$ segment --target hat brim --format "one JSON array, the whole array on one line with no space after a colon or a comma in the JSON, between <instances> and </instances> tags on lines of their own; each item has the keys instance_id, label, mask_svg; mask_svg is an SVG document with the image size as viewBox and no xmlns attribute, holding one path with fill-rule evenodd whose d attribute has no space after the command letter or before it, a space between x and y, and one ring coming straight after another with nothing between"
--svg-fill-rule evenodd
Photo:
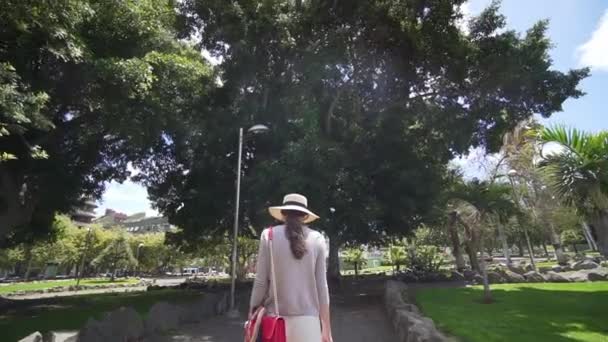
<instances>
[{"instance_id":1,"label":"hat brim","mask_svg":"<svg viewBox=\"0 0 608 342\"><path fill-rule=\"evenodd\" d=\"M285 218L281 211L285 210L289 210L298 211L306 214L307 216L303 221L303 223L310 223L320 218L311 211L303 207L296 205L285 205L283 206L278 206L270 207L268 210L271 216L280 221L284 222Z\"/></svg>"}]
</instances>

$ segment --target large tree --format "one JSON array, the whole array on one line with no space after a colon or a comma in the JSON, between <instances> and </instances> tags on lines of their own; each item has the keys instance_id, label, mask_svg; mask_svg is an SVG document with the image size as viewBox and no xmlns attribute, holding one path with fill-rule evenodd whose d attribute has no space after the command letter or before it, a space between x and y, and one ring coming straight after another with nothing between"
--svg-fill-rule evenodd
<instances>
[{"instance_id":1,"label":"large tree","mask_svg":"<svg viewBox=\"0 0 608 342\"><path fill-rule=\"evenodd\" d=\"M175 3L171 0L81 1L37 1L7 0L0 4L0 151L0 244L15 243L46 235L55 212L69 212L79 201L82 195L101 196L104 182L113 179L121 181L128 177L127 162L154 157L154 147L167 141L168 136L165 132L178 130L193 118L204 116L203 102L208 88L216 84L212 72L198 51L177 40Z\"/></svg>"},{"instance_id":2,"label":"large tree","mask_svg":"<svg viewBox=\"0 0 608 342\"><path fill-rule=\"evenodd\" d=\"M466 152L469 147L483 145L491 152L499 148L503 133L536 113L546 117L559 110L566 99L583 95L576 85L589 73L585 68L564 73L551 69L550 42L546 36L547 22L539 22L523 35L508 29L496 3L469 22L467 33L459 28L462 0L440 1L418 0L396 1L327 1L247 0L227 1L189 0L181 2L185 37L196 37L207 52L223 61L219 66L223 86L214 98L209 122L187 138L174 136L163 163L140 165L151 177L145 181L157 206L182 228L184 240L192 240L203 231L221 233L232 224L233 195L238 127L262 122L271 125L273 133L246 142L243 193L244 226L267 224L263 209L287 191L301 191L310 197L313 208L324 218L318 225L330 236L330 272L337 277L337 249L345 243L377 241L391 235L405 234L426 220L441 189L446 164L456 154Z\"/></svg>"}]
</instances>

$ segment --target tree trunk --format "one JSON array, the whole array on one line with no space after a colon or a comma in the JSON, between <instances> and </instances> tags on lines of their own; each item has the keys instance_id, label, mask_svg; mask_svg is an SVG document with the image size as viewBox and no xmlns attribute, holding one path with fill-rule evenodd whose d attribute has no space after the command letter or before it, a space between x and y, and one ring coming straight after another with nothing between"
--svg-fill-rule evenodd
<instances>
[{"instance_id":1,"label":"tree trunk","mask_svg":"<svg viewBox=\"0 0 608 342\"><path fill-rule=\"evenodd\" d=\"M354 264L355 277L358 277L358 264L356 261Z\"/></svg>"},{"instance_id":2,"label":"tree trunk","mask_svg":"<svg viewBox=\"0 0 608 342\"><path fill-rule=\"evenodd\" d=\"M518 255L519 257L523 257L524 255L523 244L521 240L519 238L516 242L516 244L518 248Z\"/></svg>"},{"instance_id":3,"label":"tree trunk","mask_svg":"<svg viewBox=\"0 0 608 342\"><path fill-rule=\"evenodd\" d=\"M480 266L479 263L477 256L477 252L470 242L465 243L465 250L469 258L469 260L471 267L474 271L481 272Z\"/></svg>"},{"instance_id":4,"label":"tree trunk","mask_svg":"<svg viewBox=\"0 0 608 342\"><path fill-rule=\"evenodd\" d=\"M575 243L573 243L572 246L572 248L576 255L577 253L578 255L578 250Z\"/></svg>"},{"instance_id":5,"label":"tree trunk","mask_svg":"<svg viewBox=\"0 0 608 342\"><path fill-rule=\"evenodd\" d=\"M26 252L27 264L25 273L24 278L25 281L28 281L30 276L32 263L33 259L32 250L31 252L31 247L28 247L27 251Z\"/></svg>"},{"instance_id":6,"label":"tree trunk","mask_svg":"<svg viewBox=\"0 0 608 342\"><path fill-rule=\"evenodd\" d=\"M596 235L596 243L599 251L604 257L608 257L608 211L604 211L599 214L593 227Z\"/></svg>"},{"instance_id":7,"label":"tree trunk","mask_svg":"<svg viewBox=\"0 0 608 342\"><path fill-rule=\"evenodd\" d=\"M596 242L591 233L589 226L586 222L583 222L582 225L583 233L586 240L589 246L589 247L592 251L596 251L598 250Z\"/></svg>"},{"instance_id":8,"label":"tree trunk","mask_svg":"<svg viewBox=\"0 0 608 342\"><path fill-rule=\"evenodd\" d=\"M456 226L456 217L457 213L452 211L449 215L448 230L452 246L452 253L455 259L456 267L458 271L463 271L466 267L464 259L462 255L461 245Z\"/></svg>"},{"instance_id":9,"label":"tree trunk","mask_svg":"<svg viewBox=\"0 0 608 342\"><path fill-rule=\"evenodd\" d=\"M545 253L545 257L549 258L549 254L546 243L543 238L542 242L542 246Z\"/></svg>"},{"instance_id":10,"label":"tree trunk","mask_svg":"<svg viewBox=\"0 0 608 342\"><path fill-rule=\"evenodd\" d=\"M567 257L564 252L560 236L557 233L552 223L550 225L550 233L551 243L554 248L554 251L557 262L561 265L565 265L569 262L568 261Z\"/></svg>"},{"instance_id":11,"label":"tree trunk","mask_svg":"<svg viewBox=\"0 0 608 342\"><path fill-rule=\"evenodd\" d=\"M500 222L498 225L499 238L502 244L503 254L506 260L507 265L511 265L512 264L510 255L509 250L508 243L505 232L504 231L504 227Z\"/></svg>"},{"instance_id":12,"label":"tree trunk","mask_svg":"<svg viewBox=\"0 0 608 342\"><path fill-rule=\"evenodd\" d=\"M340 242L335 238L329 237L329 256L328 273L328 277L329 283L334 286L339 287L340 283L340 263L339 256Z\"/></svg>"},{"instance_id":13,"label":"tree trunk","mask_svg":"<svg viewBox=\"0 0 608 342\"><path fill-rule=\"evenodd\" d=\"M481 267L481 271L483 280L484 293L483 302L487 304L492 303L493 301L489 283L486 264L485 259L482 254L479 262ZM483 239L480 238L480 250L484 251L483 250Z\"/></svg>"}]
</instances>

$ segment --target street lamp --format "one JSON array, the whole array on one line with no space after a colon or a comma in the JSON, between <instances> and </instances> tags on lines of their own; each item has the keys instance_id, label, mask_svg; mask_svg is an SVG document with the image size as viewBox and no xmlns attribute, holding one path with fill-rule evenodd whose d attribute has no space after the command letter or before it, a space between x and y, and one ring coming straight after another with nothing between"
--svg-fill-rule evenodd
<instances>
[{"instance_id":1,"label":"street lamp","mask_svg":"<svg viewBox=\"0 0 608 342\"><path fill-rule=\"evenodd\" d=\"M81 278L84 271L84 267L86 256L89 246L90 238L92 230L90 227L87 227L87 234L85 240L85 245L81 259L81 262L80 267L77 273L77 278L76 289L78 289Z\"/></svg>"},{"instance_id":2,"label":"street lamp","mask_svg":"<svg viewBox=\"0 0 608 342\"><path fill-rule=\"evenodd\" d=\"M140 254L140 249L145 246L144 245L143 243L140 243L137 248L136 256L137 264L136 276L139 276L140 270L139 262Z\"/></svg>"},{"instance_id":3,"label":"street lamp","mask_svg":"<svg viewBox=\"0 0 608 342\"><path fill-rule=\"evenodd\" d=\"M508 171L508 177L511 183L514 200L521 212L522 209L520 199L517 193L515 186L514 178L518 176L517 170L512 169ZM534 271L537 271L536 265L535 263L533 251L528 232L526 225L522 225L520 221L520 225L522 226L526 240L527 245L530 256L530 260Z\"/></svg>"},{"instance_id":4,"label":"street lamp","mask_svg":"<svg viewBox=\"0 0 608 342\"><path fill-rule=\"evenodd\" d=\"M239 222L239 212L240 192L241 174L242 152L244 137L244 132L243 127L239 128L238 153L237 169L236 190L235 209L234 220L233 235L232 258L231 286L230 301L230 309L227 316L235 318L239 316L239 312L236 308L235 296L236 284L237 251L238 228ZM247 134L256 134L263 133L269 130L268 126L257 124L252 126L247 130Z\"/></svg>"}]
</instances>

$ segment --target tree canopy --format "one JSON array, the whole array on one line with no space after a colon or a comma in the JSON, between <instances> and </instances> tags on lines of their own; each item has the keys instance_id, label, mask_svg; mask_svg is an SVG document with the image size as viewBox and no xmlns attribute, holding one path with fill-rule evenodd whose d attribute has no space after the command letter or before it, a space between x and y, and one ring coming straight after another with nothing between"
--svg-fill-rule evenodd
<instances>
[{"instance_id":1,"label":"tree canopy","mask_svg":"<svg viewBox=\"0 0 608 342\"><path fill-rule=\"evenodd\" d=\"M100 198L105 182L111 180L123 181L128 175L127 162L154 157L154 147L166 140L165 132L192 118L203 114L200 101L214 84L213 71L195 49L177 40L175 2L171 0L119 1L24 1L8 0L0 4L0 81L0 206L0 244L15 243L46 235L56 212L69 212L84 195Z\"/></svg>"}]
</instances>

